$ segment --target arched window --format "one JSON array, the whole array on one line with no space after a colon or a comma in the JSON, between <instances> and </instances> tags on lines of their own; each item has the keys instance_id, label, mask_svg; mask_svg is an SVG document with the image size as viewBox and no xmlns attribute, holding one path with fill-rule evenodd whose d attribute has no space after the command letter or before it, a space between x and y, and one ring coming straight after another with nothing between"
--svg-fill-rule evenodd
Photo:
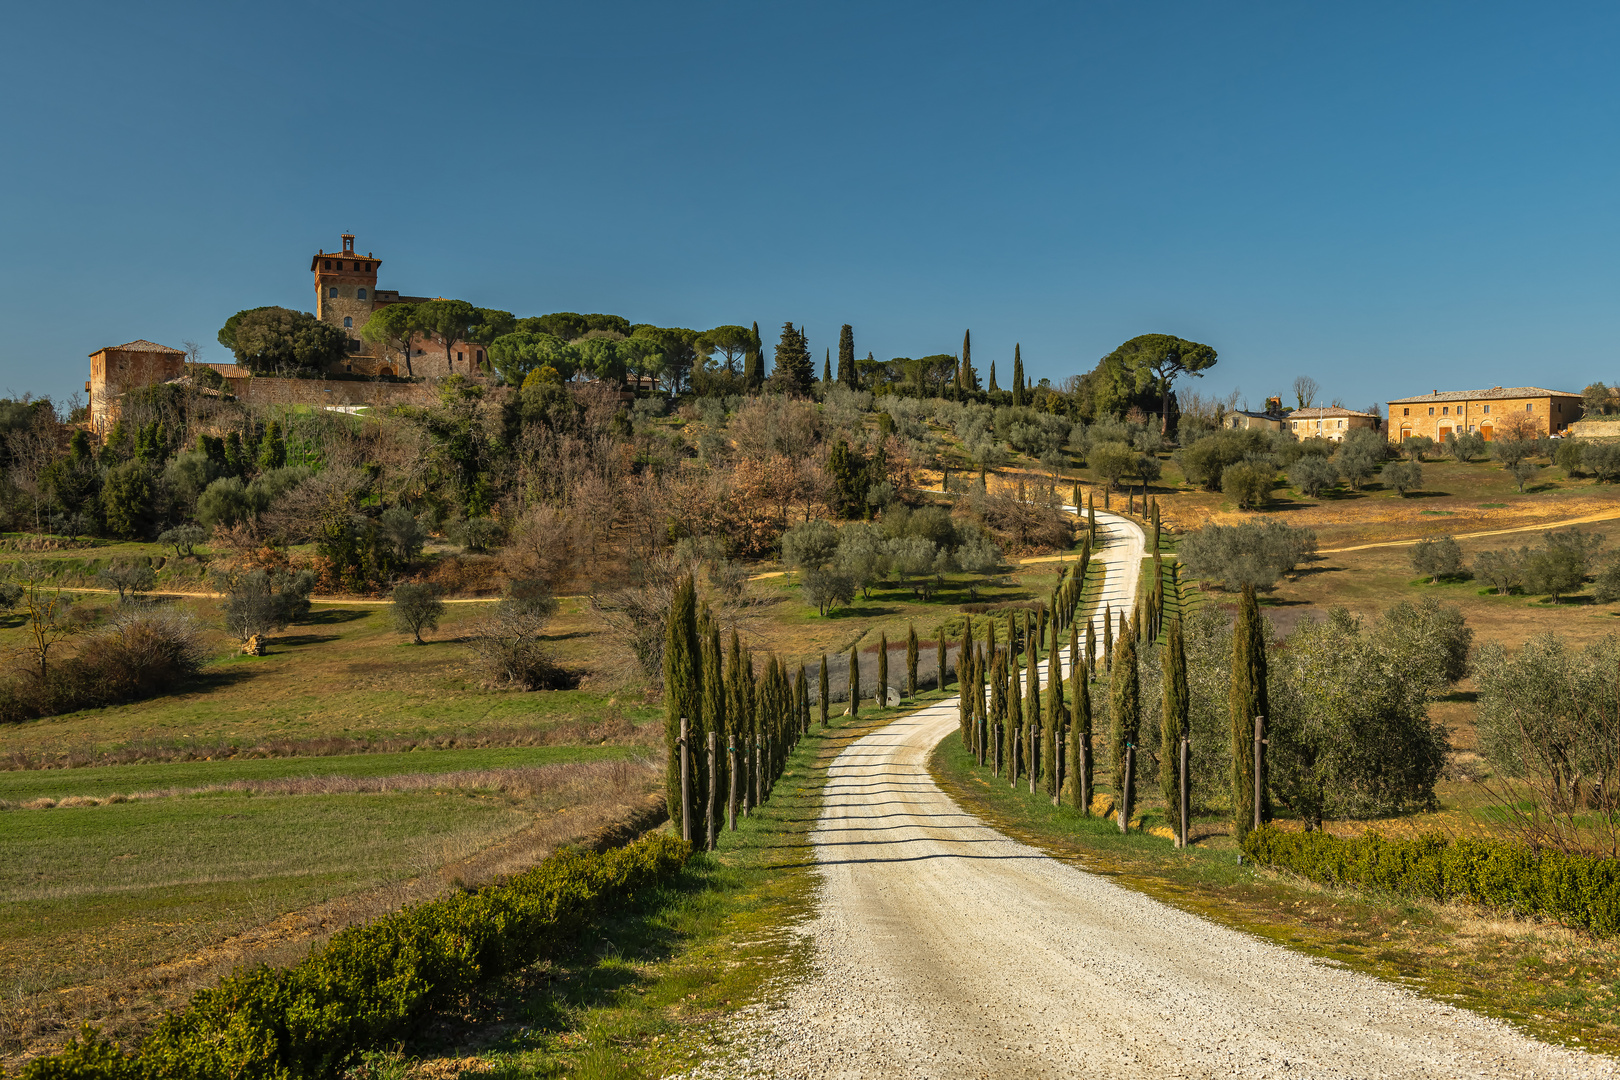
<instances>
[{"instance_id":1,"label":"arched window","mask_svg":"<svg viewBox=\"0 0 1620 1080\"><path fill-rule=\"evenodd\" d=\"M337 298L338 294L338 290L336 286L331 286L329 289L329 298Z\"/></svg>"},{"instance_id":2,"label":"arched window","mask_svg":"<svg viewBox=\"0 0 1620 1080\"><path fill-rule=\"evenodd\" d=\"M358 289L357 294L357 298L361 300L366 299L366 289L362 287Z\"/></svg>"},{"instance_id":3,"label":"arched window","mask_svg":"<svg viewBox=\"0 0 1620 1080\"><path fill-rule=\"evenodd\" d=\"M343 324L346 329L353 329L353 321L352 317L344 317Z\"/></svg>"}]
</instances>

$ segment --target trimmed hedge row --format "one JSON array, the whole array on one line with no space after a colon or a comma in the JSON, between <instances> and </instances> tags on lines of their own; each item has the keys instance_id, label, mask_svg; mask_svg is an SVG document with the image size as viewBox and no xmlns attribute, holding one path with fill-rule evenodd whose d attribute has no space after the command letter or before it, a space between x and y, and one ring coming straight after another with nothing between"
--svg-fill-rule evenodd
<instances>
[{"instance_id":1,"label":"trimmed hedge row","mask_svg":"<svg viewBox=\"0 0 1620 1080\"><path fill-rule=\"evenodd\" d=\"M431 1009L460 998L484 980L532 964L591 921L604 905L668 878L686 863L691 847L666 832L603 854L562 851L507 883L412 906L366 925L342 931L298 965L280 969L263 966L224 978L217 988L198 992L185 1010L168 1013L132 1056L87 1030L60 1054L28 1063L22 1080L199 1080L230 1077L287 1080L335 1076L356 1051L402 1036Z\"/></svg>"},{"instance_id":2,"label":"trimmed hedge row","mask_svg":"<svg viewBox=\"0 0 1620 1080\"><path fill-rule=\"evenodd\" d=\"M1411 840L1389 840L1372 830L1354 839L1340 839L1318 832L1292 834L1267 826L1247 834L1242 850L1255 861L1294 872L1316 881L1338 886L1381 889L1395 894L1439 900L1460 899L1514 911L1522 915L1543 915L1603 936L1620 933L1620 860L1542 849L1500 840L1452 839L1431 833Z\"/></svg>"}]
</instances>

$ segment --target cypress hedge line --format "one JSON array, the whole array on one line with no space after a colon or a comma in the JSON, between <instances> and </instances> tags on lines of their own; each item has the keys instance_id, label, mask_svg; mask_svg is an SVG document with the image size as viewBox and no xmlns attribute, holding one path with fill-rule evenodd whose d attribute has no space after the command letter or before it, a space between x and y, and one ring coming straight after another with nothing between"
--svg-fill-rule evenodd
<instances>
[{"instance_id":1,"label":"cypress hedge line","mask_svg":"<svg viewBox=\"0 0 1620 1080\"><path fill-rule=\"evenodd\" d=\"M1265 826L1246 835L1242 850L1253 860L1335 886L1380 889L1391 893L1437 900L1459 899L1511 910L1520 915L1543 915L1602 936L1620 933L1620 860L1532 847L1502 840L1456 839L1430 833L1411 840L1391 840L1371 831L1353 839L1336 838L1319 832L1292 833Z\"/></svg>"},{"instance_id":2,"label":"cypress hedge line","mask_svg":"<svg viewBox=\"0 0 1620 1080\"><path fill-rule=\"evenodd\" d=\"M461 998L481 982L534 963L591 921L603 906L670 877L686 863L691 846L665 832L604 854L571 850L558 853L506 883L415 905L366 925L342 931L298 965L279 969L263 966L224 978L217 988L198 992L185 1010L168 1013L132 1056L88 1029L59 1055L30 1062L21 1073L22 1080L198 1080L230 1077L287 1080L336 1076L357 1051L403 1036L430 1010Z\"/></svg>"}]
</instances>

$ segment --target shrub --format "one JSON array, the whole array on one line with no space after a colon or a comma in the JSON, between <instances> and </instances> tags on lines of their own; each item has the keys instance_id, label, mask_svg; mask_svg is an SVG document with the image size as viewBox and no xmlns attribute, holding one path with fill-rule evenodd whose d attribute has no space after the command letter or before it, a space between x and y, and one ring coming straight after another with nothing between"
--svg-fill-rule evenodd
<instances>
[{"instance_id":1,"label":"shrub","mask_svg":"<svg viewBox=\"0 0 1620 1080\"><path fill-rule=\"evenodd\" d=\"M1583 445L1582 463L1599 480L1606 483L1613 483L1620 479L1620 442L1607 441L1587 444L1572 443L1569 445Z\"/></svg>"},{"instance_id":2,"label":"shrub","mask_svg":"<svg viewBox=\"0 0 1620 1080\"><path fill-rule=\"evenodd\" d=\"M1543 915L1600 935L1620 934L1620 860L1547 849L1538 850L1511 841L1448 838L1434 833L1409 840L1389 840L1372 830L1355 839L1340 839L1320 832L1285 833L1269 826L1250 832L1243 842L1244 852L1256 861L1329 885L1382 891L1439 901L1463 900L1513 911L1520 915Z\"/></svg>"},{"instance_id":3,"label":"shrub","mask_svg":"<svg viewBox=\"0 0 1620 1080\"><path fill-rule=\"evenodd\" d=\"M1404 497L1408 492L1420 489L1423 482L1422 468L1417 459L1406 462L1398 462L1385 467L1383 474L1383 480L1399 494Z\"/></svg>"},{"instance_id":4,"label":"shrub","mask_svg":"<svg viewBox=\"0 0 1620 1080\"><path fill-rule=\"evenodd\" d=\"M393 506L378 516L378 525L384 539L392 546L394 555L401 566L407 566L416 559L424 547L429 531L426 523L404 506Z\"/></svg>"},{"instance_id":5,"label":"shrub","mask_svg":"<svg viewBox=\"0 0 1620 1080\"><path fill-rule=\"evenodd\" d=\"M97 573L96 578L104 587L117 591L121 606L129 596L149 592L155 586L155 573L148 563L134 560L120 559Z\"/></svg>"},{"instance_id":6,"label":"shrub","mask_svg":"<svg viewBox=\"0 0 1620 1080\"><path fill-rule=\"evenodd\" d=\"M511 583L507 596L495 604L493 612L471 625L469 645L477 663L494 682L530 690L560 687L567 684L569 678L553 661L543 642L543 632L557 606L547 583L539 580L521 580Z\"/></svg>"},{"instance_id":7,"label":"shrub","mask_svg":"<svg viewBox=\"0 0 1620 1080\"><path fill-rule=\"evenodd\" d=\"M1338 482L1338 469L1324 457L1316 453L1303 454L1290 468L1288 474L1289 484L1308 497L1314 498L1324 490L1331 487Z\"/></svg>"},{"instance_id":8,"label":"shrub","mask_svg":"<svg viewBox=\"0 0 1620 1080\"><path fill-rule=\"evenodd\" d=\"M396 586L392 594L392 615L395 626L399 632L411 634L417 644L422 644L422 630L438 630L445 605L434 585L406 584Z\"/></svg>"},{"instance_id":9,"label":"shrub","mask_svg":"<svg viewBox=\"0 0 1620 1080\"><path fill-rule=\"evenodd\" d=\"M1419 573L1436 582L1442 577L1453 577L1462 574L1463 558L1460 546L1454 538L1448 535L1435 540L1427 539L1421 540L1414 546L1411 556L1411 565Z\"/></svg>"},{"instance_id":10,"label":"shrub","mask_svg":"<svg viewBox=\"0 0 1620 1080\"><path fill-rule=\"evenodd\" d=\"M85 640L75 656L55 663L43 672L32 663L18 668L9 681L0 687L0 722L12 722L147 699L168 692L198 673L206 658L200 630L192 618L164 609L118 615L106 628Z\"/></svg>"},{"instance_id":11,"label":"shrub","mask_svg":"<svg viewBox=\"0 0 1620 1080\"><path fill-rule=\"evenodd\" d=\"M223 611L226 628L244 641L284 628L309 611L309 594L314 587L314 576L308 569L295 574L282 570L253 569L215 577L216 584L226 595Z\"/></svg>"},{"instance_id":12,"label":"shrub","mask_svg":"<svg viewBox=\"0 0 1620 1080\"><path fill-rule=\"evenodd\" d=\"M208 535L208 531L196 524L187 524L167 529L158 536L159 543L173 547L177 557L188 557L194 555L196 545L204 542Z\"/></svg>"},{"instance_id":13,"label":"shrub","mask_svg":"<svg viewBox=\"0 0 1620 1080\"><path fill-rule=\"evenodd\" d=\"M1236 590L1247 584L1262 590L1272 588L1281 575L1292 571L1316 550L1316 536L1311 530L1289 526L1272 518L1261 519L1235 526L1210 525L1188 534L1179 545L1178 553L1192 576L1207 580L1218 580L1227 590Z\"/></svg>"},{"instance_id":14,"label":"shrub","mask_svg":"<svg viewBox=\"0 0 1620 1080\"><path fill-rule=\"evenodd\" d=\"M307 1078L335 1076L361 1051L411 1033L432 1009L456 1002L481 983L536 962L571 940L610 906L671 878L688 859L691 846L667 833L657 833L630 846L600 854L565 849L503 884L408 907L369 924L342 931L303 961L285 970L263 966L228 976L215 988L198 992L185 1010L167 1013L133 1055L123 1055L88 1031L55 1056L30 1062L20 1075L26 1080L247 1076Z\"/></svg>"},{"instance_id":15,"label":"shrub","mask_svg":"<svg viewBox=\"0 0 1620 1080\"><path fill-rule=\"evenodd\" d=\"M1249 462L1239 462L1225 468L1222 475L1221 490L1227 497L1232 499L1240 509L1254 509L1264 503L1269 495L1272 478L1268 470Z\"/></svg>"}]
</instances>

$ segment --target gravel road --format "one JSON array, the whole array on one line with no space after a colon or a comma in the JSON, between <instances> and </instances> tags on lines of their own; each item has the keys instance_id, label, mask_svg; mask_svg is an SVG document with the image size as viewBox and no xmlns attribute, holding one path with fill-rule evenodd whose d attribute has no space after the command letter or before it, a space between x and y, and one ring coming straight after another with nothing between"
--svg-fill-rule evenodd
<instances>
[{"instance_id":1,"label":"gravel road","mask_svg":"<svg viewBox=\"0 0 1620 1080\"><path fill-rule=\"evenodd\" d=\"M924 763L937 743L958 728L953 700L898 721L849 746L830 770L824 813L812 837L822 874L817 915L804 927L815 947L814 975L786 992L783 1007L754 1013L740 1033L752 1049L724 1075L832 1078L879 1077L1578 1077L1615 1075L1614 1061L1540 1044L1495 1021L1422 998L1400 987L1316 961L1186 913L1045 856L968 816L931 781ZM1111 514L1110 570L1135 569L1141 554L1141 532ZM1109 573L1116 599L1128 609L1137 576Z\"/></svg>"}]
</instances>

